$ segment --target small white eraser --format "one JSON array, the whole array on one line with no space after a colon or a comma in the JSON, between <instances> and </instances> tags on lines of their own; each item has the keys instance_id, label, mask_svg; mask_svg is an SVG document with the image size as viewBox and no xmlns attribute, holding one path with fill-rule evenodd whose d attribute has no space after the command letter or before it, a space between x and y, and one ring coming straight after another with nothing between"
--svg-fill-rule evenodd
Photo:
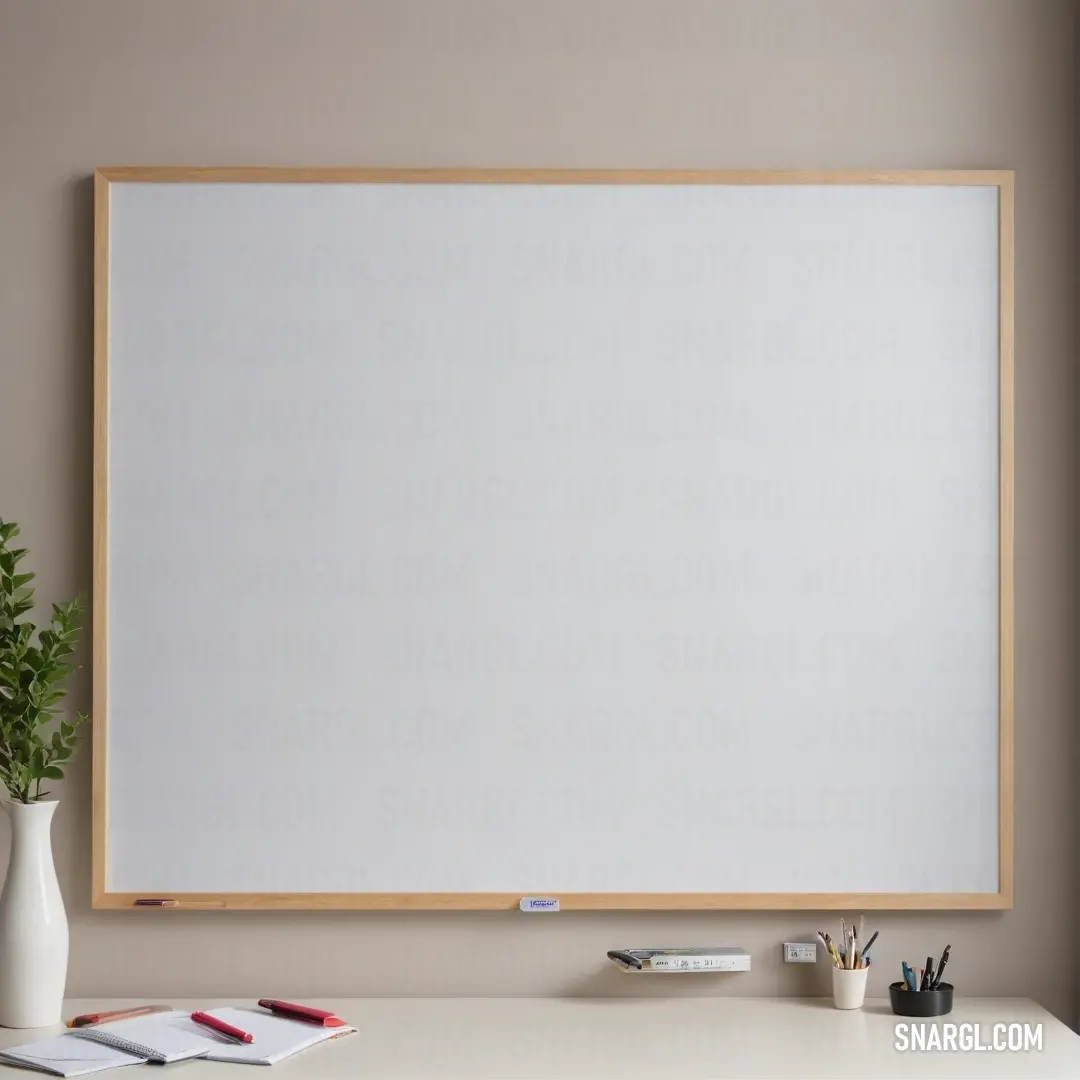
<instances>
[{"instance_id":1,"label":"small white eraser","mask_svg":"<svg viewBox=\"0 0 1080 1080\"><path fill-rule=\"evenodd\" d=\"M558 899L545 898L538 898L522 897L519 902L519 909L524 912L559 912L559 903Z\"/></svg>"}]
</instances>

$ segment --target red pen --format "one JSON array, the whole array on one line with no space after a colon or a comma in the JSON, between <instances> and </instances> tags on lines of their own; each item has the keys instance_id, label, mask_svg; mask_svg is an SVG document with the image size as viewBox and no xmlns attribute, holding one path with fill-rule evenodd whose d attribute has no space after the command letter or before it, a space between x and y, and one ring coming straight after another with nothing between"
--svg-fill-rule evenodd
<instances>
[{"instance_id":1,"label":"red pen","mask_svg":"<svg viewBox=\"0 0 1080 1080\"><path fill-rule=\"evenodd\" d=\"M328 1027L343 1027L345 1022L331 1012L326 1011L273 999L259 999L258 1006L269 1010L275 1014L283 1017Z\"/></svg>"},{"instance_id":2,"label":"red pen","mask_svg":"<svg viewBox=\"0 0 1080 1080\"><path fill-rule=\"evenodd\" d=\"M191 1014L192 1021L209 1028L221 1035L235 1042L246 1043L254 1043L253 1035L231 1025L205 1012L197 1011Z\"/></svg>"}]
</instances>

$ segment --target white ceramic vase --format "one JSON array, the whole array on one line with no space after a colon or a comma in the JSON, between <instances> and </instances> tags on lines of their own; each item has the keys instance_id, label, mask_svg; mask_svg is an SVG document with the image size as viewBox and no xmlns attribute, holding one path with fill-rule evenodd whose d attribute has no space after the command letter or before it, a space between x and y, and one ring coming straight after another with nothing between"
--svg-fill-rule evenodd
<instances>
[{"instance_id":1,"label":"white ceramic vase","mask_svg":"<svg viewBox=\"0 0 1080 1080\"><path fill-rule=\"evenodd\" d=\"M69 938L67 918L53 862L50 829L57 802L23 803L3 801L11 826L11 847L8 867L0 900L0 1026L15 1028L45 1027L60 1022L67 970Z\"/></svg>"}]
</instances>

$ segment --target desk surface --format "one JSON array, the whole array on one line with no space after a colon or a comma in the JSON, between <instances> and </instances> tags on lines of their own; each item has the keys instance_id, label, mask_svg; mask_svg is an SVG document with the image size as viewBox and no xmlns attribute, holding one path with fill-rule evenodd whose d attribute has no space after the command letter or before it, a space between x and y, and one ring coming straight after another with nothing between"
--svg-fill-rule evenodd
<instances>
[{"instance_id":1,"label":"desk surface","mask_svg":"<svg viewBox=\"0 0 1080 1080\"><path fill-rule=\"evenodd\" d=\"M358 1028L360 1033L316 1047L274 1067L267 1080L356 1080L360 1078L552 1080L603 1078L685 1080L700 1078L827 1078L831 1080L881 1078L962 1078L1032 1080L1080 1077L1080 1037L1030 1000L984 998L959 1001L951 1015L926 1024L980 1024L980 1040L990 1043L995 1023L1043 1024L1042 1052L898 1052L894 1047L894 1017L886 1000L869 1000L861 1011L841 1012L826 999L726 998L667 999L366 999L310 1001L335 1011ZM174 1080L246 1080L243 1066L195 1061L167 1067ZM65 1017L139 1002L79 999L66 1002ZM13 1046L60 1030L15 1031L0 1029L0 1046ZM0 1080L46 1075L0 1065ZM187 1009L234 1002L172 1000L172 1006Z\"/></svg>"}]
</instances>

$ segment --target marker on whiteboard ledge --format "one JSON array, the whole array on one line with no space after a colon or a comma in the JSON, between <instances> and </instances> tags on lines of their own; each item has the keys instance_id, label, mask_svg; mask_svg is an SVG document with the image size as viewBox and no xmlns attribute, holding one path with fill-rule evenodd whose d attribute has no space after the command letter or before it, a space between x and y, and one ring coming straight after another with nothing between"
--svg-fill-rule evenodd
<instances>
[{"instance_id":1,"label":"marker on whiteboard ledge","mask_svg":"<svg viewBox=\"0 0 1080 1080\"><path fill-rule=\"evenodd\" d=\"M559 903L558 899L550 898L524 897L519 900L519 909L524 912L559 912Z\"/></svg>"},{"instance_id":2,"label":"marker on whiteboard ledge","mask_svg":"<svg viewBox=\"0 0 1080 1080\"><path fill-rule=\"evenodd\" d=\"M141 908L226 908L225 900L204 901L188 900L180 900L168 898L139 898L133 901L133 906Z\"/></svg>"}]
</instances>

